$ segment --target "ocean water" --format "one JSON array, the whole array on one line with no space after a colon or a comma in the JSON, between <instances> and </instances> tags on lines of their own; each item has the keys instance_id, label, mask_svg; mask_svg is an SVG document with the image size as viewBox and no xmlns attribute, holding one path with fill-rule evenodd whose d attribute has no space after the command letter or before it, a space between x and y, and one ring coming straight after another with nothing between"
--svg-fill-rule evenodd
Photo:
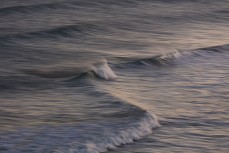
<instances>
[{"instance_id":1,"label":"ocean water","mask_svg":"<svg viewBox=\"0 0 229 153\"><path fill-rule=\"evenodd\" d=\"M92 0L0 0L0 153L98 153L103 152L114 153L229 153L229 32L229 0L223 0Z\"/></svg>"}]
</instances>

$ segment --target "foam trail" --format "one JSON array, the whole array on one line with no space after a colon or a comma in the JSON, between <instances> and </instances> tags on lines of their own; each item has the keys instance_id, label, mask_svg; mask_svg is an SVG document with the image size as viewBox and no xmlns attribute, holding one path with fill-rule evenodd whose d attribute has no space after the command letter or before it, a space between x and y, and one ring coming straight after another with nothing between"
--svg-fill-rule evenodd
<instances>
[{"instance_id":1,"label":"foam trail","mask_svg":"<svg viewBox=\"0 0 229 153\"><path fill-rule=\"evenodd\" d=\"M112 80L118 77L116 75L108 65L106 60L105 60L101 63L99 63L92 67L92 69L95 75L99 77L100 78L107 80Z\"/></svg>"}]
</instances>

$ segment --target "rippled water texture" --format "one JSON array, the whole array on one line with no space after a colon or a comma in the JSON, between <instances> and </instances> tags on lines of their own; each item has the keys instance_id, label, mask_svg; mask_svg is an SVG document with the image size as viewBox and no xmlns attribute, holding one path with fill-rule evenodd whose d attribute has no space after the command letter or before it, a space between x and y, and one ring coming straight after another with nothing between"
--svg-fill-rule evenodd
<instances>
[{"instance_id":1,"label":"rippled water texture","mask_svg":"<svg viewBox=\"0 0 229 153\"><path fill-rule=\"evenodd\" d=\"M0 152L7 153L97 153L101 152L114 153L176 153L180 152L199 153L225 153L229 152L229 62L229 0L216 1L196 0L176 0L172 1L166 0L50 0L43 1L32 0L0 0Z\"/></svg>"}]
</instances>

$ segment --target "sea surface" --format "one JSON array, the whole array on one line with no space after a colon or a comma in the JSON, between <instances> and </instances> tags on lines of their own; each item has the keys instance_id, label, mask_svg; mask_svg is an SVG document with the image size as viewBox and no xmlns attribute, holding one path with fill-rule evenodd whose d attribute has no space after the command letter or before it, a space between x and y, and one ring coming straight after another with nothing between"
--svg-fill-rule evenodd
<instances>
[{"instance_id":1,"label":"sea surface","mask_svg":"<svg viewBox=\"0 0 229 153\"><path fill-rule=\"evenodd\" d=\"M0 153L98 153L102 152L111 153L229 153L229 0L223 0L0 0Z\"/></svg>"}]
</instances>

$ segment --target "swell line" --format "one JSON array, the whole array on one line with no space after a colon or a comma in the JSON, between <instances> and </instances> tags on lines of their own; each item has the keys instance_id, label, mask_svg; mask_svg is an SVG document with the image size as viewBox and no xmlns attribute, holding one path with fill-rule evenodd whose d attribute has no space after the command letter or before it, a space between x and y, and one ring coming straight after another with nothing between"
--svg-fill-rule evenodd
<instances>
[{"instance_id":1,"label":"swell line","mask_svg":"<svg viewBox=\"0 0 229 153\"><path fill-rule=\"evenodd\" d=\"M127 6L132 5L137 3L138 2L127 0L123 1L115 0L117 1L109 0L95 0L97 1L83 0L85 1L78 0L72 1L72 0L67 2L65 1L56 2L50 3L46 3L36 4L24 5L12 6L4 7L0 8L0 15L8 15L16 13L24 13L37 12L47 10L51 10L64 9L73 10L78 8L79 7L93 7L97 6L97 7L105 5L105 6L112 5L123 6L123 5Z\"/></svg>"},{"instance_id":2,"label":"swell line","mask_svg":"<svg viewBox=\"0 0 229 153\"><path fill-rule=\"evenodd\" d=\"M55 3L36 4L26 5L12 6L0 8L0 15L7 15L15 13L27 13L31 11L32 12L47 9L52 9L63 8L65 7L65 3L63 2L57 2Z\"/></svg>"},{"instance_id":3,"label":"swell line","mask_svg":"<svg viewBox=\"0 0 229 153\"><path fill-rule=\"evenodd\" d=\"M59 36L64 37L74 37L78 34L79 35L90 35L100 31L104 31L103 32L107 30L107 28L99 26L95 24L89 23L77 23L79 24L70 25L66 25L58 27L50 28L52 29L46 29L38 31L33 32L29 32L21 34L16 34L4 35L0 37L0 39L4 41L4 40L21 39L41 38L54 38Z\"/></svg>"}]
</instances>

